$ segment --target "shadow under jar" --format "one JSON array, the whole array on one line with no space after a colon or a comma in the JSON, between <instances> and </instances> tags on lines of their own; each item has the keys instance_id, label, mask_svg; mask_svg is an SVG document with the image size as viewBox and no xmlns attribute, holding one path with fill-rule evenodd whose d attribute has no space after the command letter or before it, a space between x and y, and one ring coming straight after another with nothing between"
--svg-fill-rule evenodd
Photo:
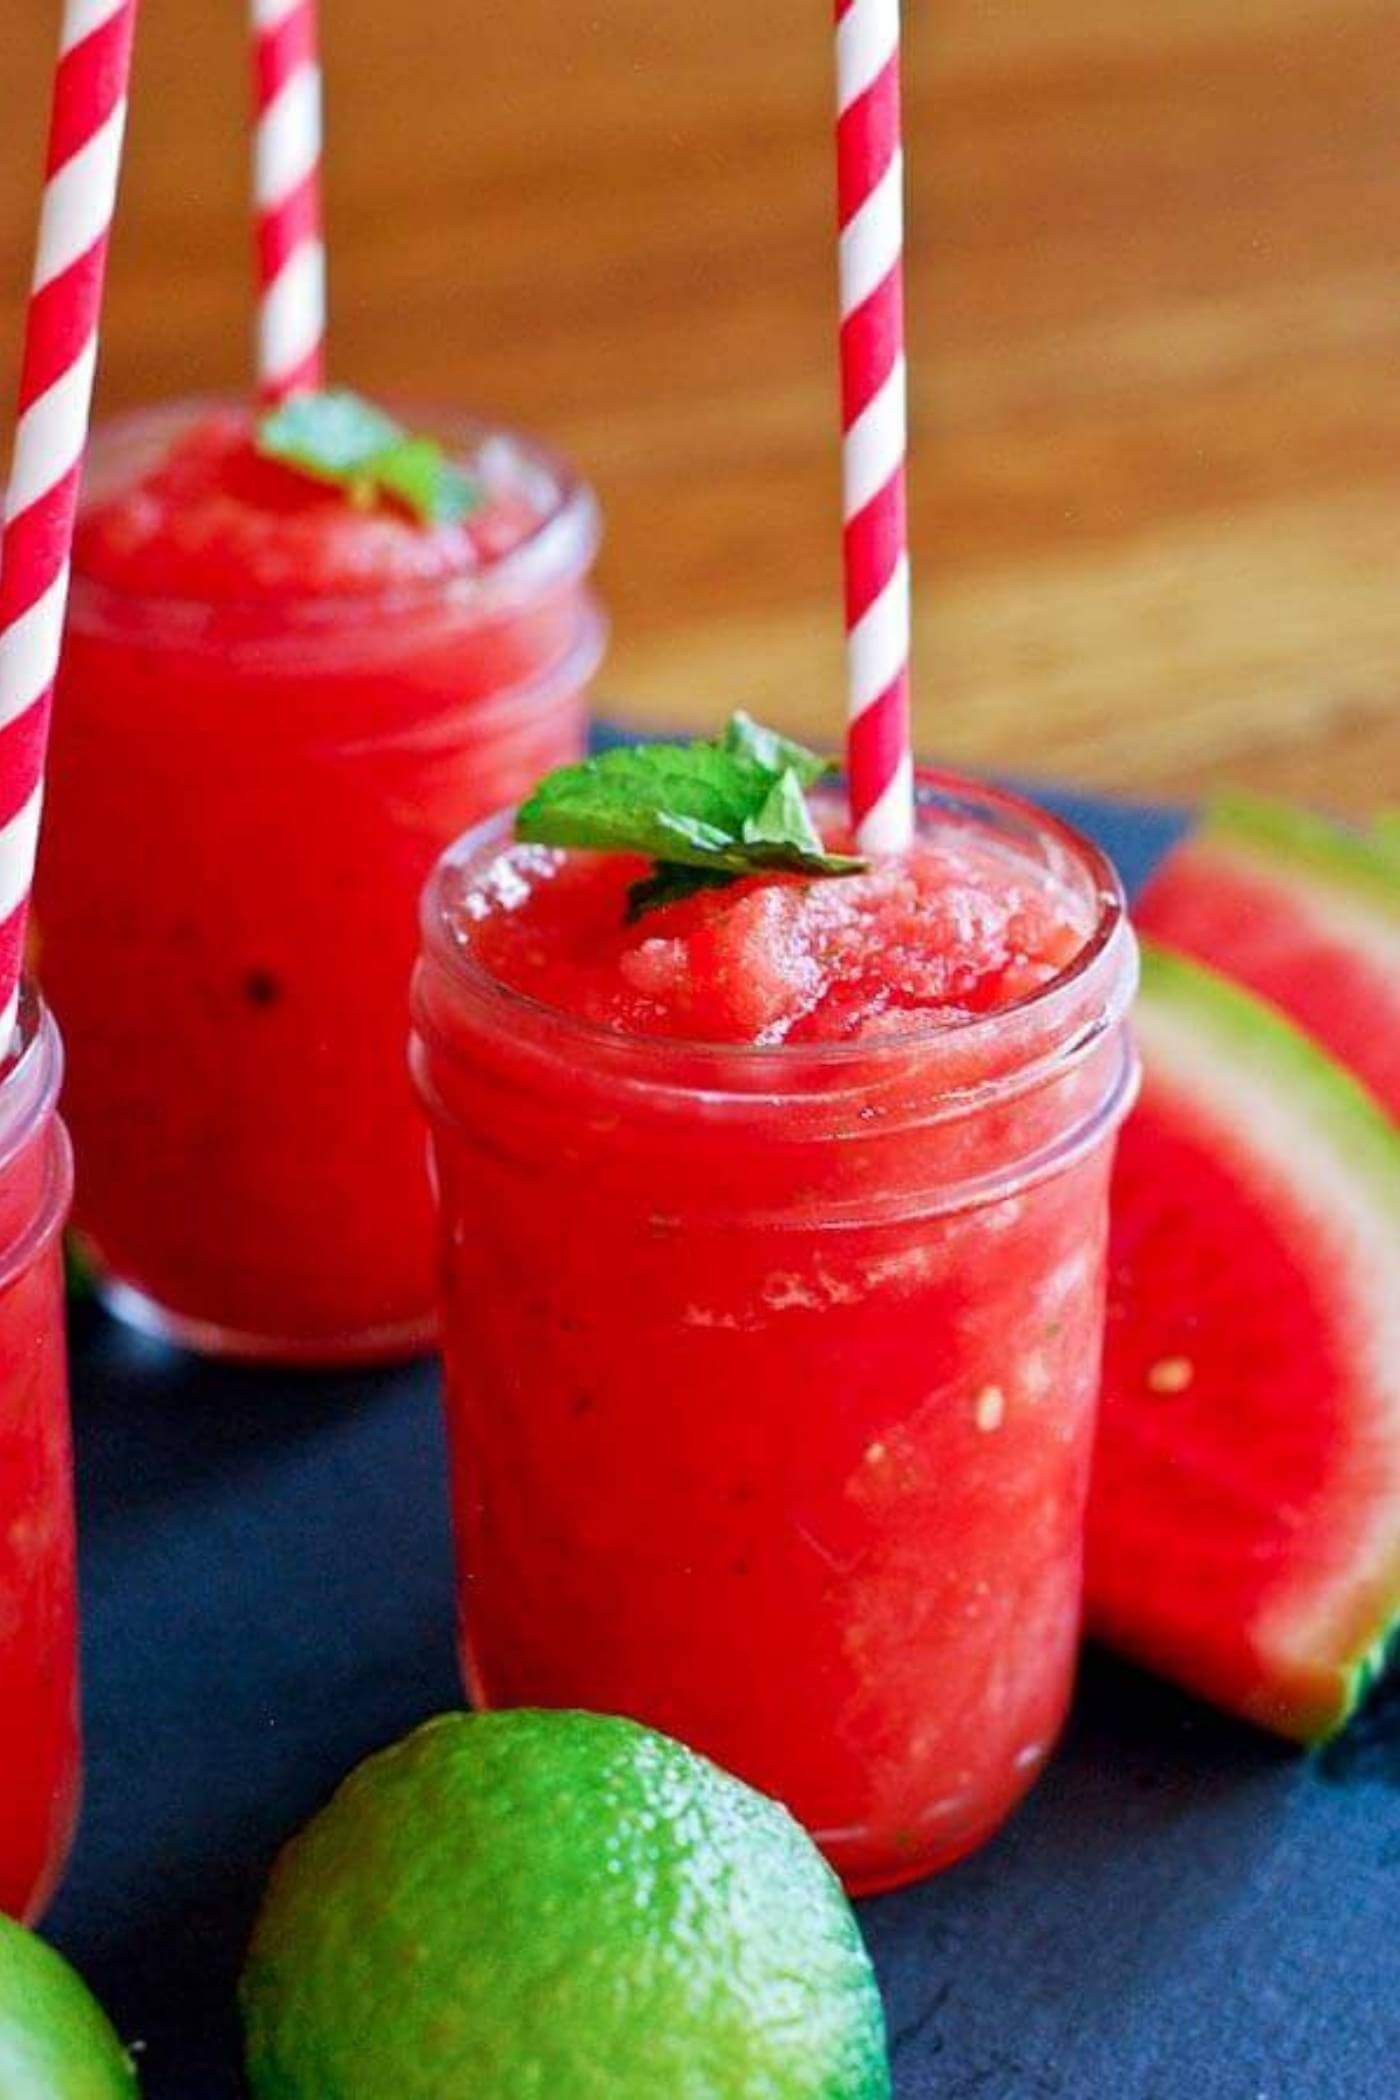
<instances>
[{"instance_id":1,"label":"shadow under jar","mask_svg":"<svg viewBox=\"0 0 1400 2100\"><path fill-rule=\"evenodd\" d=\"M431 1120L444 1242L444 1328L465 1676L474 1700L621 1711L676 1735L790 1805L855 1891L877 1890L946 1866L991 1834L1039 1772L1065 1717L1080 1633L1083 1517L1102 1343L1108 1181L1115 1138L1137 1078L1126 1018L1137 962L1116 877L1094 848L1032 805L943 776L920 778L920 838L966 835L1077 902L1087 937L1076 959L1028 997L978 1016L931 1016L855 1041L734 1047L612 1031L507 988L482 966L472 928L512 887L486 878L510 837L501 819L450 851L428 887L414 1001L414 1068Z\"/></svg>"},{"instance_id":2,"label":"shadow under jar","mask_svg":"<svg viewBox=\"0 0 1400 2100\"><path fill-rule=\"evenodd\" d=\"M63 1058L55 1026L32 991L22 995L17 1043L0 1077L0 1910L30 1921L42 1911L63 1867L76 1815L80 1781L74 1526L61 1239L72 1187L71 1151L56 1109Z\"/></svg>"},{"instance_id":3,"label":"shadow under jar","mask_svg":"<svg viewBox=\"0 0 1400 2100\"><path fill-rule=\"evenodd\" d=\"M114 1309L140 1325L210 1353L315 1365L394 1358L430 1344L435 1327L432 1222L421 1125L405 1067L406 1004L421 887L436 857L462 828L584 749L587 687L601 656L604 623L588 582L600 530L592 493L532 441L462 420L415 416L480 483L485 502L464 525L429 529L390 509L367 509L255 455L245 410L187 402L119 421L98 434L88 466L64 662L57 696L36 914L45 986L63 1020L71 1064L66 1106L80 1164L74 1221Z\"/></svg>"}]
</instances>

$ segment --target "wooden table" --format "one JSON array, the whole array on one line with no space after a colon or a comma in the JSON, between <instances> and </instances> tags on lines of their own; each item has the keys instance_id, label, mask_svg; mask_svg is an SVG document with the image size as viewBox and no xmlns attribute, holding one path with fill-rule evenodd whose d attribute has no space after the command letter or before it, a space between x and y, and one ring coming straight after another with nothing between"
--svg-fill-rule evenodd
<instances>
[{"instance_id":1,"label":"wooden table","mask_svg":"<svg viewBox=\"0 0 1400 2100\"><path fill-rule=\"evenodd\" d=\"M919 730L922 747L953 759L1167 796L1240 781L1363 809L1400 786L1400 5L1379 0L908 0ZM738 702L818 735L839 721L828 11L814 0L395 0L328 0L336 369L359 384L485 403L560 439L597 478L612 524L605 576L618 628L604 699L642 720L699 722ZM108 407L172 388L240 385L245 369L241 5L146 0L132 159L116 256L102 395ZM39 96L58 0L8 0L0 30L0 268L6 395L31 228Z\"/></svg>"}]
</instances>

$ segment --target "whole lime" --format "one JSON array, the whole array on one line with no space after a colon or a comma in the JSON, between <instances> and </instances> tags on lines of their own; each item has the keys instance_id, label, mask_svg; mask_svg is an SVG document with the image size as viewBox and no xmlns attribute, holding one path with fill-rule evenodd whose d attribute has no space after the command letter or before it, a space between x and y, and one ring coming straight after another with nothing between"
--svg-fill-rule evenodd
<instances>
[{"instance_id":1,"label":"whole lime","mask_svg":"<svg viewBox=\"0 0 1400 2100\"><path fill-rule=\"evenodd\" d=\"M358 1768L276 1864L241 1984L250 2086L260 2100L886 2100L889 2082L880 1999L853 1915L836 1879L787 1812L677 1743L624 1720L579 1713L522 1710L441 1717Z\"/></svg>"},{"instance_id":2,"label":"whole lime","mask_svg":"<svg viewBox=\"0 0 1400 2100\"><path fill-rule=\"evenodd\" d=\"M132 2065L100 2006L74 1971L51 1946L9 1919L0 1915L0 2095L3 2100L135 2100L139 2088Z\"/></svg>"}]
</instances>

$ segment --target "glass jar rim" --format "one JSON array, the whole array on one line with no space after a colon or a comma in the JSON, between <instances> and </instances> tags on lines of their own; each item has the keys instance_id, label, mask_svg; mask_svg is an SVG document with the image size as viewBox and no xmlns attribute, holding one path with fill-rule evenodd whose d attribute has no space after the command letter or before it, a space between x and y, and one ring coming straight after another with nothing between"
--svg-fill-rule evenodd
<instances>
[{"instance_id":1,"label":"glass jar rim","mask_svg":"<svg viewBox=\"0 0 1400 2100\"><path fill-rule=\"evenodd\" d=\"M0 1246L0 1291L6 1288L34 1259L66 1222L72 1187L72 1156L66 1133L56 1114L64 1067L62 1042L56 1023L32 982L26 979L21 986L14 1048L0 1072L0 1177L50 1127L57 1142L45 1152L42 1186L37 1192L35 1205L12 1240Z\"/></svg>"},{"instance_id":2,"label":"glass jar rim","mask_svg":"<svg viewBox=\"0 0 1400 2100\"><path fill-rule=\"evenodd\" d=\"M63 1049L56 1023L31 979L26 978L21 985L13 1049L0 1069L0 1173L29 1140L36 1129L55 1109L63 1078Z\"/></svg>"},{"instance_id":3,"label":"glass jar rim","mask_svg":"<svg viewBox=\"0 0 1400 2100\"><path fill-rule=\"evenodd\" d=\"M497 980L451 932L445 886L473 866L484 866L511 841L514 810L501 811L466 832L441 856L422 895L420 922L425 954L443 967L453 987L474 997L482 1009L547 1032L551 1040L613 1058L630 1057L640 1078L681 1060L702 1071L773 1079L804 1073L892 1067L936 1043L964 1048L992 1042L1023 1023L1040 1022L1064 1051L1053 1025L1058 1009L1068 1019L1097 976L1103 979L1103 999L1095 1037L1124 1018L1135 988L1134 946L1121 879L1106 853L1072 825L1021 794L934 767L917 766L913 777L921 807L943 806L1028 827L1085 876L1098 908L1094 928L1072 960L1043 985L991 1012L939 1019L935 1026L914 1025L882 1036L829 1042L727 1043L624 1031L564 1010ZM844 788L844 774L833 779L833 792Z\"/></svg>"},{"instance_id":4,"label":"glass jar rim","mask_svg":"<svg viewBox=\"0 0 1400 2100\"><path fill-rule=\"evenodd\" d=\"M601 511L593 489L554 447L512 426L431 403L390 399L391 411L463 448L492 439L505 439L531 469L547 475L555 501L525 537L481 566L430 578L398 581L379 589L339 589L217 598L134 589L91 576L75 561L73 615L80 623L101 615L102 608L121 608L128 618L135 608L164 627L185 623L200 630L211 614L224 618L275 616L283 626L334 627L355 612L377 618L443 606L485 617L531 593L588 573L602 541ZM103 421L94 431L87 462L84 501L91 500L94 466L99 474L104 447L158 437L200 416L247 407L238 397L212 394L183 396L122 412Z\"/></svg>"}]
</instances>

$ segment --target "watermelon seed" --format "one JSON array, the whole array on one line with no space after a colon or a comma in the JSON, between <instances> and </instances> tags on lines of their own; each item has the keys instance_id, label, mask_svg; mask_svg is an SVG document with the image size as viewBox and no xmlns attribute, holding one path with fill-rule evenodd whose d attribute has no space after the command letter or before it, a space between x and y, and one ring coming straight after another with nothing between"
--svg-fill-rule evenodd
<instances>
[{"instance_id":1,"label":"watermelon seed","mask_svg":"<svg viewBox=\"0 0 1400 2100\"><path fill-rule=\"evenodd\" d=\"M987 1384L978 1394L975 1403L974 1416L977 1428L983 1432L990 1433L1000 1429L1005 1416L1005 1397L1001 1387Z\"/></svg>"},{"instance_id":2,"label":"watermelon seed","mask_svg":"<svg viewBox=\"0 0 1400 2100\"><path fill-rule=\"evenodd\" d=\"M1194 1367L1190 1360L1183 1357L1172 1357L1160 1360L1151 1366L1147 1374L1147 1388L1156 1395L1174 1395L1184 1392L1193 1383Z\"/></svg>"}]
</instances>

